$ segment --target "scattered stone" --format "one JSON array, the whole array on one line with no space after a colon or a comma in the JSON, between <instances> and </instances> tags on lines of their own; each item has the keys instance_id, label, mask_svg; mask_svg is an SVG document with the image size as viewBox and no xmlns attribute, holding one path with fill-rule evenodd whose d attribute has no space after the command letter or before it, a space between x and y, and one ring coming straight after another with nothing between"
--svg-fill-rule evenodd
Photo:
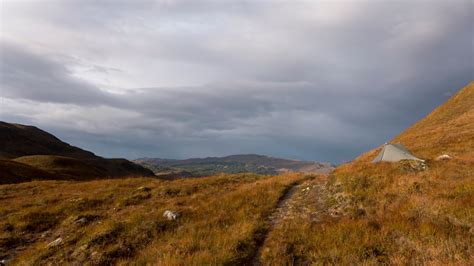
<instances>
[{"instance_id":1,"label":"scattered stone","mask_svg":"<svg viewBox=\"0 0 474 266\"><path fill-rule=\"evenodd\" d=\"M83 217L75 221L76 224L84 225L85 224L88 222L87 218Z\"/></svg>"},{"instance_id":2,"label":"scattered stone","mask_svg":"<svg viewBox=\"0 0 474 266\"><path fill-rule=\"evenodd\" d=\"M60 237L53 241L48 244L47 247L49 247L49 248L58 246L62 243L63 239Z\"/></svg>"},{"instance_id":3,"label":"scattered stone","mask_svg":"<svg viewBox=\"0 0 474 266\"><path fill-rule=\"evenodd\" d=\"M95 251L90 254L90 259L93 261L98 261L100 259L101 255L99 252Z\"/></svg>"},{"instance_id":4,"label":"scattered stone","mask_svg":"<svg viewBox=\"0 0 474 266\"><path fill-rule=\"evenodd\" d=\"M151 191L151 188L143 186L142 186L136 189L138 190L136 191L147 192Z\"/></svg>"},{"instance_id":5,"label":"scattered stone","mask_svg":"<svg viewBox=\"0 0 474 266\"><path fill-rule=\"evenodd\" d=\"M86 225L94 221L95 221L100 218L99 216L95 215L85 214L87 215L80 215L75 218L73 222L75 224L82 226Z\"/></svg>"},{"instance_id":6,"label":"scattered stone","mask_svg":"<svg viewBox=\"0 0 474 266\"><path fill-rule=\"evenodd\" d=\"M46 238L50 233L49 229L48 231L45 231L45 232L41 234L40 238Z\"/></svg>"},{"instance_id":7,"label":"scattered stone","mask_svg":"<svg viewBox=\"0 0 474 266\"><path fill-rule=\"evenodd\" d=\"M427 164L423 161L407 160L401 160L400 163L401 167L409 171L415 171L415 172L427 170L428 168Z\"/></svg>"},{"instance_id":8,"label":"scattered stone","mask_svg":"<svg viewBox=\"0 0 474 266\"><path fill-rule=\"evenodd\" d=\"M449 155L447 154L443 154L439 156L435 159L438 161L443 160L449 160L453 158Z\"/></svg>"},{"instance_id":9,"label":"scattered stone","mask_svg":"<svg viewBox=\"0 0 474 266\"><path fill-rule=\"evenodd\" d=\"M163 217L167 218L169 220L176 220L179 216L180 215L176 212L170 211L171 210L167 210L163 213Z\"/></svg>"}]
</instances>

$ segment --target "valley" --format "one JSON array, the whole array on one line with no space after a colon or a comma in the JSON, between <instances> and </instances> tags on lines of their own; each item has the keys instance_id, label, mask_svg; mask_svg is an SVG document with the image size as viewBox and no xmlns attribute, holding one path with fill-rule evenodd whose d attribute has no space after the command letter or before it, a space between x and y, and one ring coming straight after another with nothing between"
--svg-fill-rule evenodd
<instances>
[{"instance_id":1,"label":"valley","mask_svg":"<svg viewBox=\"0 0 474 266\"><path fill-rule=\"evenodd\" d=\"M267 175L275 175L290 172L319 173L328 173L335 168L329 163L324 163L312 161L291 160L253 154L248 154L244 155L234 155L222 157L195 158L191 159L179 160L152 158L143 158L132 161L150 169L158 176L175 176L194 177L207 176L222 173L226 173L230 174L251 172L252 173Z\"/></svg>"}]
</instances>

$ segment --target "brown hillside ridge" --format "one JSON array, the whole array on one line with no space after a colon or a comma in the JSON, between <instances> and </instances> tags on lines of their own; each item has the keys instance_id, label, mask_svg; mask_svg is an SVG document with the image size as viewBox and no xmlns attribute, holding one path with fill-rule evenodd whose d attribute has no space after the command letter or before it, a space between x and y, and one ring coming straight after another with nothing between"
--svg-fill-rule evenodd
<instances>
[{"instance_id":1,"label":"brown hillside ridge","mask_svg":"<svg viewBox=\"0 0 474 266\"><path fill-rule=\"evenodd\" d=\"M47 172L31 166L17 162L9 160L0 160L0 185L5 184L12 184L16 183L27 182L35 180L39 180L58 179L58 177L51 174Z\"/></svg>"},{"instance_id":2,"label":"brown hillside ridge","mask_svg":"<svg viewBox=\"0 0 474 266\"><path fill-rule=\"evenodd\" d=\"M93 153L68 144L60 140L54 136L36 127L17 124L12 124L4 122L0 122L0 159L4 159L2 165L4 172L1 177L0 183L12 183L35 180L50 179L58 179L81 180L95 178L100 178L136 176L154 176L153 172L139 165L133 163L125 159L107 159L97 156ZM14 160L16 163L12 161L7 161L7 159ZM32 174L36 172L38 175Z\"/></svg>"},{"instance_id":3,"label":"brown hillside ridge","mask_svg":"<svg viewBox=\"0 0 474 266\"><path fill-rule=\"evenodd\" d=\"M28 156L24 156L14 159L14 161L28 165L37 169L39 169L67 179L77 179L79 180L87 178L102 177L106 177L107 173L106 169L98 165L92 163L88 163L86 160L82 160L69 157L49 155L32 155Z\"/></svg>"},{"instance_id":4,"label":"brown hillside ridge","mask_svg":"<svg viewBox=\"0 0 474 266\"><path fill-rule=\"evenodd\" d=\"M8 123L0 121L0 159L10 159L22 156L31 155L36 155L40 154L45 155L55 155L76 158L93 158L97 157L93 153L70 145L60 140L51 134L33 126Z\"/></svg>"},{"instance_id":5,"label":"brown hillside ridge","mask_svg":"<svg viewBox=\"0 0 474 266\"><path fill-rule=\"evenodd\" d=\"M380 149L375 149L361 156L354 161L340 166L333 171L325 182L311 181L302 185L303 189L298 191L294 197L301 198L291 209L295 218L285 220L268 236L260 259L264 265L283 264L390 265L474 265L474 83L471 83L426 117L396 137L392 142L400 142L413 152L415 156L426 159L426 167L419 168L410 161L371 163ZM447 154L452 159L436 160L441 154ZM304 206L299 211L297 206Z\"/></svg>"},{"instance_id":6,"label":"brown hillside ridge","mask_svg":"<svg viewBox=\"0 0 474 266\"><path fill-rule=\"evenodd\" d=\"M409 149L415 155L420 158L429 159L433 159L442 154L447 154L455 157L470 158L474 158L474 82L471 82L448 100L448 101L434 110L427 116L409 128L393 139L390 143L401 143ZM380 147L360 156L356 161L368 161L374 158L380 150Z\"/></svg>"}]
</instances>

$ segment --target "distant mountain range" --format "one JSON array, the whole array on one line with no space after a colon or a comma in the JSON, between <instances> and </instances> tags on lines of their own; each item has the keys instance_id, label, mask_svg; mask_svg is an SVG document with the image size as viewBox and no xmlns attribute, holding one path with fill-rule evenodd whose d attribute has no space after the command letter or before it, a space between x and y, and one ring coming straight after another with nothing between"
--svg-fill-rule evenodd
<instances>
[{"instance_id":1,"label":"distant mountain range","mask_svg":"<svg viewBox=\"0 0 474 266\"><path fill-rule=\"evenodd\" d=\"M7 123L0 121L0 184L21 182L42 179L64 179L81 180L95 178L137 176L154 176L153 172L143 167L125 159L108 159L97 156L93 153L70 145L62 141L51 134L33 126Z\"/></svg>"},{"instance_id":2,"label":"distant mountain range","mask_svg":"<svg viewBox=\"0 0 474 266\"><path fill-rule=\"evenodd\" d=\"M285 172L328 173L334 168L331 164L312 161L305 161L284 159L254 154L243 154L241 155L233 155L221 157L194 158L181 160L154 158L140 158L132 161L150 169L157 175L170 176L206 176L218 173L236 173L249 172L261 174L273 175Z\"/></svg>"},{"instance_id":3,"label":"distant mountain range","mask_svg":"<svg viewBox=\"0 0 474 266\"><path fill-rule=\"evenodd\" d=\"M196 158L181 160L150 158L137 159L132 162L125 159L108 159L100 157L89 151L65 143L53 135L34 126L8 123L0 121L0 184L24 182L35 180L55 179L66 180L82 180L100 178L137 176L157 176L162 178L193 177L206 176L221 173L239 173L248 172L260 174L273 175L288 172L327 173L334 168L331 164L312 161L291 160L252 154L240 155L234 155L223 157Z\"/></svg>"}]
</instances>

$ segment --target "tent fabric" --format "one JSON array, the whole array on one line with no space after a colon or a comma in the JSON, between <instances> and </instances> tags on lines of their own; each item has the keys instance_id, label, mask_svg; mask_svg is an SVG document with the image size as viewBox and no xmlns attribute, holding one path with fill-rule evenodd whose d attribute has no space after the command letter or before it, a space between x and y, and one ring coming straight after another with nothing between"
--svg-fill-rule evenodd
<instances>
[{"instance_id":1,"label":"tent fabric","mask_svg":"<svg viewBox=\"0 0 474 266\"><path fill-rule=\"evenodd\" d=\"M398 144L385 144L382 149L372 162L378 162L382 161L391 162L397 162L401 160L412 160L423 161L423 160L418 158L411 154L411 152L401 144L397 143Z\"/></svg>"}]
</instances>

